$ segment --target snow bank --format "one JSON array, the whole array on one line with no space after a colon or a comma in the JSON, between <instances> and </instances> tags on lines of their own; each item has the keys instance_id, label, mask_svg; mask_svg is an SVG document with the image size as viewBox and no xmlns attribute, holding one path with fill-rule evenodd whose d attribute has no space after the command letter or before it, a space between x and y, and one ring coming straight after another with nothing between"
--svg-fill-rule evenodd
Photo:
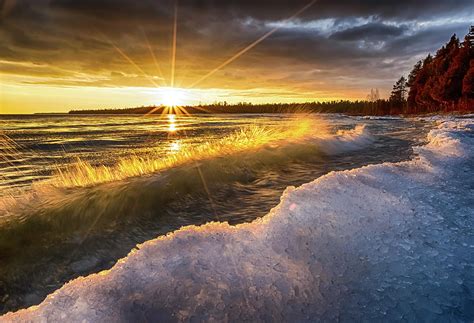
<instances>
[{"instance_id":1,"label":"snow bank","mask_svg":"<svg viewBox=\"0 0 474 323\"><path fill-rule=\"evenodd\" d=\"M74 280L46 298L41 305L2 317L0 321L188 321L240 321L244 320L261 321L387 321L472 321L474 317L474 241L473 226L474 208L473 191L474 151L473 120L444 122L429 134L429 144L418 149L419 158L408 162L370 166L350 171L331 173L299 188L288 188L282 197L281 203L262 219L235 227L222 223L211 223L201 227L187 227L139 246L109 271Z\"/></svg>"}]
</instances>

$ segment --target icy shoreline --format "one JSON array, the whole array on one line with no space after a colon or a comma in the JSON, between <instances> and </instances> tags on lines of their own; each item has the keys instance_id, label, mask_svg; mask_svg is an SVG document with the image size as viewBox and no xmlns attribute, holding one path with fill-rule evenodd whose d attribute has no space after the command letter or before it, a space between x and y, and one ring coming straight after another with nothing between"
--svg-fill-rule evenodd
<instances>
[{"instance_id":1,"label":"icy shoreline","mask_svg":"<svg viewBox=\"0 0 474 323\"><path fill-rule=\"evenodd\" d=\"M350 171L331 173L299 188L288 188L277 207L261 220L236 226L219 223L211 223L201 227L191 226L143 244L119 262L109 271L74 280L52 294L39 306L3 316L0 321L148 321L185 321L195 319L199 321L267 321L362 320L366 321L397 320L437 320L472 321L474 317L474 251L473 224L474 210L472 173L474 169L474 120L444 121L429 133L427 145L416 149L420 157L408 162L370 166Z\"/></svg>"}]
</instances>

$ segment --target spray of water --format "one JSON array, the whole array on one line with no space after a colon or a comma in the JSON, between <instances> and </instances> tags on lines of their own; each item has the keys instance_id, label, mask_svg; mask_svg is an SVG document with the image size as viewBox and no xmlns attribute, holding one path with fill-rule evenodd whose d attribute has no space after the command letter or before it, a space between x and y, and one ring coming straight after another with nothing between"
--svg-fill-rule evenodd
<instances>
[{"instance_id":1,"label":"spray of water","mask_svg":"<svg viewBox=\"0 0 474 323\"><path fill-rule=\"evenodd\" d=\"M151 152L143 155L135 155L118 160L114 165L110 166L105 165L95 166L85 161L78 159L76 163L64 169L58 168L57 174L47 182L56 187L84 187L102 183L122 180L127 178L146 175L192 162L198 162L202 160L235 154L246 151L256 150L266 145L276 144L283 141L297 140L317 131L321 136L328 135L324 122L314 118L296 118L290 122L276 127L266 127L256 124L245 127L223 138L203 143L196 146L187 146L183 144L175 153L164 156L160 153Z\"/></svg>"}]
</instances>

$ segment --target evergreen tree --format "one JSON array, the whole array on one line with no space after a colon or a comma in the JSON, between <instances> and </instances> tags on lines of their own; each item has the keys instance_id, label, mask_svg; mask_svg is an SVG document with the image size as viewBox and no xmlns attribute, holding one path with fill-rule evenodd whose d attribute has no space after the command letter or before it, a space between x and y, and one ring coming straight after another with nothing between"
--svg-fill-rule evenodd
<instances>
[{"instance_id":1,"label":"evergreen tree","mask_svg":"<svg viewBox=\"0 0 474 323\"><path fill-rule=\"evenodd\" d=\"M466 37L466 38L472 48L474 45L474 26L471 26L470 31Z\"/></svg>"},{"instance_id":2,"label":"evergreen tree","mask_svg":"<svg viewBox=\"0 0 474 323\"><path fill-rule=\"evenodd\" d=\"M466 100L467 104L471 105L471 103L473 108L474 106L474 58L471 58L470 63L470 67L463 80L462 95L465 100Z\"/></svg>"},{"instance_id":3,"label":"evergreen tree","mask_svg":"<svg viewBox=\"0 0 474 323\"><path fill-rule=\"evenodd\" d=\"M393 112L398 113L403 112L405 106L407 93L407 81L406 79L403 75L395 84L391 93L390 99L389 99L392 104L393 109L396 110Z\"/></svg>"},{"instance_id":4,"label":"evergreen tree","mask_svg":"<svg viewBox=\"0 0 474 323\"><path fill-rule=\"evenodd\" d=\"M419 76L423 66L423 63L420 59L415 65L408 77L407 84L408 89L409 87L409 91L407 101L408 106L409 110L408 112L411 113L415 112L414 108L416 104L416 103L415 99L418 91L419 80Z\"/></svg>"},{"instance_id":5,"label":"evergreen tree","mask_svg":"<svg viewBox=\"0 0 474 323\"><path fill-rule=\"evenodd\" d=\"M463 81L469 70L470 66L470 61L473 57L472 52L472 46L467 35L462 45L457 52L450 67L444 76L445 80L446 87L444 93L444 98L449 101L456 101L460 100L463 94Z\"/></svg>"},{"instance_id":6,"label":"evergreen tree","mask_svg":"<svg viewBox=\"0 0 474 323\"><path fill-rule=\"evenodd\" d=\"M415 111L418 112L419 108L423 106L427 100L427 93L430 90L426 88L429 80L432 74L432 66L433 58L430 53L424 60L423 63L422 68L417 78L417 83L415 86L417 87L416 91L415 104Z\"/></svg>"},{"instance_id":7,"label":"evergreen tree","mask_svg":"<svg viewBox=\"0 0 474 323\"><path fill-rule=\"evenodd\" d=\"M471 26L470 33L466 37L463 45L469 53L469 67L463 79L462 88L462 95L466 109L473 109L474 105L474 26Z\"/></svg>"},{"instance_id":8,"label":"evergreen tree","mask_svg":"<svg viewBox=\"0 0 474 323\"><path fill-rule=\"evenodd\" d=\"M454 35L446 47L446 52L444 56L439 58L438 66L436 72L436 77L433 81L433 92L432 94L433 98L446 108L459 100L462 93L462 84L463 78L469 66L468 58L469 56L465 49L460 47L459 39Z\"/></svg>"},{"instance_id":9,"label":"evergreen tree","mask_svg":"<svg viewBox=\"0 0 474 323\"><path fill-rule=\"evenodd\" d=\"M407 84L409 88L407 113L446 111L451 111L464 108L471 109L474 102L470 101L472 97L472 82L473 74L471 61L474 59L474 27L471 27L470 33L465 38L462 45L456 35L453 35L448 43L436 52L435 58L430 55L421 63L419 61L414 67L409 76Z\"/></svg>"}]
</instances>

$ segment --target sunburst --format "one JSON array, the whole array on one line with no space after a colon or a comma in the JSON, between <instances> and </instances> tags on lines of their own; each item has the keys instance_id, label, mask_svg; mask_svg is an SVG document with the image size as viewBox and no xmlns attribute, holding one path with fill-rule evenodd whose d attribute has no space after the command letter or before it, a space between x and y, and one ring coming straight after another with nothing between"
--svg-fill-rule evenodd
<instances>
[{"instance_id":1,"label":"sunburst","mask_svg":"<svg viewBox=\"0 0 474 323\"><path fill-rule=\"evenodd\" d=\"M118 53L128 62L133 66L159 90L159 99L163 106L154 108L145 115L153 114L162 109L162 114L189 114L183 106L185 94L189 92L189 89L195 88L199 84L213 75L217 72L235 61L279 30L285 24L280 24L276 27L270 30L241 50L191 84L187 89L179 88L175 88L176 68L177 44L178 20L178 0L175 0L174 9L171 60L170 82L168 87L158 85L153 78L149 75L122 50L118 47L109 39L106 39ZM314 5L319 0L312 0L293 14L282 21L287 22L297 17ZM151 45L145 32L144 33L146 42L149 49L158 72L162 81L165 82L163 75Z\"/></svg>"},{"instance_id":2,"label":"sunburst","mask_svg":"<svg viewBox=\"0 0 474 323\"><path fill-rule=\"evenodd\" d=\"M158 89L159 100L160 100L162 104L168 107L176 107L181 106L185 103L184 102L186 95L185 91L181 89L170 87L163 87Z\"/></svg>"}]
</instances>

